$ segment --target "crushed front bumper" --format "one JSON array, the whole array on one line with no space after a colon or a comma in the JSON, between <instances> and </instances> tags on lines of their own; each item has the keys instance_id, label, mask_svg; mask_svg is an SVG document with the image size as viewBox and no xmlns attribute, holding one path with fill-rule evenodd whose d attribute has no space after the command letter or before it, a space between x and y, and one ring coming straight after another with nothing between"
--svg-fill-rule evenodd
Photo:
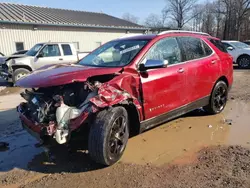
<instances>
[{"instance_id":1,"label":"crushed front bumper","mask_svg":"<svg viewBox=\"0 0 250 188\"><path fill-rule=\"evenodd\" d=\"M17 108L17 112L19 113L19 117L21 121L22 125L22 126L26 131L27 129L27 132L37 139L37 140L42 141L41 136L42 126L37 124L35 124L24 115L24 111L23 110L22 105L19 105Z\"/></svg>"},{"instance_id":2,"label":"crushed front bumper","mask_svg":"<svg viewBox=\"0 0 250 188\"><path fill-rule=\"evenodd\" d=\"M52 138L54 137L55 132L49 132L48 130L48 126L42 125L34 122L29 119L25 114L25 110L23 106L25 105L25 103L21 103L17 108L17 111L22 124L22 127L30 134L38 140L43 142L45 137L46 136ZM75 119L72 119L69 123L68 128L69 126L69 131L71 132L77 129L86 122L89 115L89 113L87 112L83 112L80 116ZM56 127L54 127L54 130L56 130Z\"/></svg>"}]
</instances>

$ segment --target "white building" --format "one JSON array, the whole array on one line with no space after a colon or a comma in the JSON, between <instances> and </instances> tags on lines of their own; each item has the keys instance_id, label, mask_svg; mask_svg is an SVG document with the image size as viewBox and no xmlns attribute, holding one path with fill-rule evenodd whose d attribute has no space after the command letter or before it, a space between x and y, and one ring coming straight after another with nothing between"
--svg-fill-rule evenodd
<instances>
[{"instance_id":1,"label":"white building","mask_svg":"<svg viewBox=\"0 0 250 188\"><path fill-rule=\"evenodd\" d=\"M147 30L145 27L114 17L103 13L99 13L80 11L69 10L25 5L9 3L0 3L0 52L7 55L19 50L28 50L36 43L52 41L53 42L74 42L77 49L81 52L86 52L91 51L102 44L113 39L120 37L128 33L143 33Z\"/></svg>"}]
</instances>

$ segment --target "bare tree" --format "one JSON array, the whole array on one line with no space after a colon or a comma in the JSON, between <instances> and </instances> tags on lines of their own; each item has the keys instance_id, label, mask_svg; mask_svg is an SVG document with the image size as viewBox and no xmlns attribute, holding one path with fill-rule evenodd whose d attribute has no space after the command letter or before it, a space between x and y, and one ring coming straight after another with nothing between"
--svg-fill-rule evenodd
<instances>
[{"instance_id":1,"label":"bare tree","mask_svg":"<svg viewBox=\"0 0 250 188\"><path fill-rule=\"evenodd\" d=\"M163 27L162 22L160 18L157 14L153 14L153 13L151 14L147 17L145 21L145 25L148 27L156 28L158 27L162 27L162 25Z\"/></svg>"},{"instance_id":2,"label":"bare tree","mask_svg":"<svg viewBox=\"0 0 250 188\"><path fill-rule=\"evenodd\" d=\"M166 23L165 23L169 15L170 11L171 10L167 7L165 7L161 12L161 23L162 27L166 26Z\"/></svg>"},{"instance_id":3,"label":"bare tree","mask_svg":"<svg viewBox=\"0 0 250 188\"><path fill-rule=\"evenodd\" d=\"M202 19L204 8L205 8L203 4L196 4L198 5L194 5L192 12L192 14L193 20L192 18L193 24L192 29L195 31L201 31L202 29Z\"/></svg>"},{"instance_id":4,"label":"bare tree","mask_svg":"<svg viewBox=\"0 0 250 188\"><path fill-rule=\"evenodd\" d=\"M192 9L197 1L198 0L166 0L167 6L169 8L171 15L172 13L172 18L176 23L178 28L181 29L182 29L184 25L190 21L194 16L195 15L190 14L192 10Z\"/></svg>"},{"instance_id":5,"label":"bare tree","mask_svg":"<svg viewBox=\"0 0 250 188\"><path fill-rule=\"evenodd\" d=\"M248 11L249 13L250 4L250 0L221 0L225 7L225 14L224 31L223 38L228 39L236 39L240 40L241 28L243 22L246 18Z\"/></svg>"},{"instance_id":6,"label":"bare tree","mask_svg":"<svg viewBox=\"0 0 250 188\"><path fill-rule=\"evenodd\" d=\"M214 35L216 31L215 16L213 12L213 4L211 3L207 3L204 7L203 11L202 20L202 31L208 33L212 35Z\"/></svg>"},{"instance_id":7,"label":"bare tree","mask_svg":"<svg viewBox=\"0 0 250 188\"><path fill-rule=\"evenodd\" d=\"M124 13L126 14L123 14L122 18L127 21L138 24L139 22L139 18L129 13Z\"/></svg>"}]
</instances>

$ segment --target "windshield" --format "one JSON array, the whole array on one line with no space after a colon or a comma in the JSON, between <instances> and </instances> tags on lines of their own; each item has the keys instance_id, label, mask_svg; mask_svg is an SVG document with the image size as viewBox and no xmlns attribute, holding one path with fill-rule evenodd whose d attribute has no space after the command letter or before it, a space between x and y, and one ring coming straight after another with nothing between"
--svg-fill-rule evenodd
<instances>
[{"instance_id":1,"label":"windshield","mask_svg":"<svg viewBox=\"0 0 250 188\"><path fill-rule=\"evenodd\" d=\"M27 52L25 54L29 56L35 56L37 53L41 48L44 44L37 44L34 46Z\"/></svg>"},{"instance_id":2,"label":"windshield","mask_svg":"<svg viewBox=\"0 0 250 188\"><path fill-rule=\"evenodd\" d=\"M250 48L250 46L244 43L240 42L232 42L231 44L237 48Z\"/></svg>"},{"instance_id":3,"label":"windshield","mask_svg":"<svg viewBox=\"0 0 250 188\"><path fill-rule=\"evenodd\" d=\"M119 67L124 66L130 63L132 60L139 52L148 42L148 40L121 40L117 41L112 41L105 44L94 51L88 55L79 62L80 65L92 66L103 67Z\"/></svg>"}]
</instances>

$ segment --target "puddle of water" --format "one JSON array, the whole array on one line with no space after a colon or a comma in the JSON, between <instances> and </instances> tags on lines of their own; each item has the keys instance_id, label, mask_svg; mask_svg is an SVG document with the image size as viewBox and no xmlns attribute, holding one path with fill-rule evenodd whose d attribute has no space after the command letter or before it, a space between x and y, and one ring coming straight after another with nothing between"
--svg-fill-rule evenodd
<instances>
[{"instance_id":1,"label":"puddle of water","mask_svg":"<svg viewBox=\"0 0 250 188\"><path fill-rule=\"evenodd\" d=\"M231 102L229 108L227 108L226 113L226 117L230 120L232 120L232 125L230 128L230 130L229 135L227 139L227 143L233 145L241 145L246 147L250 147L250 102L243 101L239 101L239 102Z\"/></svg>"},{"instance_id":2,"label":"puddle of water","mask_svg":"<svg viewBox=\"0 0 250 188\"><path fill-rule=\"evenodd\" d=\"M190 156L201 148L205 146L228 144L236 144L246 146L246 145L250 146L247 142L250 142L250 118L249 114L250 110L250 103L238 102L234 102L230 101L227 106L226 110L221 114L213 116L199 116L199 113L193 116L189 116L178 119L165 124L157 128L151 130L131 139L130 139L122 160L123 162L130 163L144 164L151 163L155 165L160 165L171 162L186 155ZM232 119L232 125L229 125L224 121Z\"/></svg>"},{"instance_id":3,"label":"puddle of water","mask_svg":"<svg viewBox=\"0 0 250 188\"><path fill-rule=\"evenodd\" d=\"M9 143L9 147L8 151L0 152L0 171L8 171L14 168L19 168L26 169L28 164L33 158L36 155L42 152L41 148L36 148L35 149L34 144L38 142L25 131L24 130L5 137L0 138L0 142L5 142Z\"/></svg>"},{"instance_id":4,"label":"puddle of water","mask_svg":"<svg viewBox=\"0 0 250 188\"><path fill-rule=\"evenodd\" d=\"M234 102L230 101L225 111L221 114L214 116L204 116L201 112L174 120L140 135L132 138L129 141L121 162L143 164L151 163L156 165L160 165L174 161L184 156L188 160L193 157L192 153L205 146L224 144L237 144L250 146L247 142L250 142L250 131L249 126L250 118L249 114L250 110L250 103L242 102ZM5 142L9 143L9 150L4 152L0 152L0 171L8 171L14 168L19 168L26 169L28 164L35 156L44 151L40 148L35 148L34 144L38 142L25 131L19 131L5 137L0 137L0 142ZM232 124L231 126L225 123L225 119L232 119Z\"/></svg>"}]
</instances>

